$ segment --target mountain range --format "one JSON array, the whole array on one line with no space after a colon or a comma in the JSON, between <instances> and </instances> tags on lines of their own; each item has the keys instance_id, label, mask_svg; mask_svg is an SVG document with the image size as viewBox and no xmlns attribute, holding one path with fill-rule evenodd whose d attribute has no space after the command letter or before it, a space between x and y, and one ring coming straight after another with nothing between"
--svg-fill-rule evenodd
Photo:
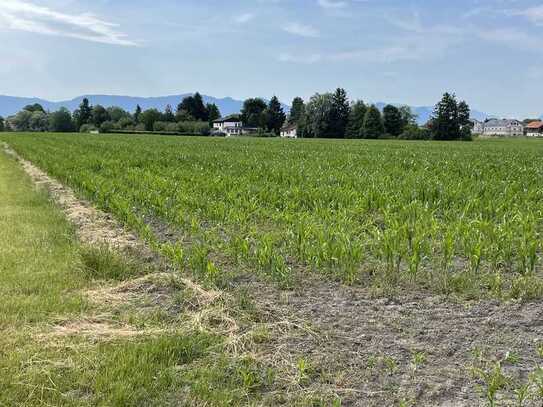
<instances>
[{"instance_id":1,"label":"mountain range","mask_svg":"<svg viewBox=\"0 0 543 407\"><path fill-rule=\"evenodd\" d=\"M39 103L47 110L53 111L58 109L63 106L71 111L76 110L84 98L88 98L92 105L100 104L105 107L116 106L120 107L128 111L133 112L138 104L143 109L155 108L163 111L167 105L171 105L174 109L181 101L184 97L192 95L190 92L185 94L155 97L140 97L105 95L84 95L68 100L56 102L38 98L31 98L8 96L0 95L0 116L6 117L15 114L25 106L30 104ZM218 98L212 96L202 95L205 103L215 103L219 108L223 116L226 115L237 113L242 109L243 101L234 99L230 97ZM427 122L431 115L433 110L433 106L411 106L412 110L418 117L419 124L423 124ZM471 114L473 119L482 120L492 116L483 112L472 110ZM386 103L380 102L375 105L382 110ZM283 104L283 108L288 111L289 107Z\"/></svg>"}]
</instances>

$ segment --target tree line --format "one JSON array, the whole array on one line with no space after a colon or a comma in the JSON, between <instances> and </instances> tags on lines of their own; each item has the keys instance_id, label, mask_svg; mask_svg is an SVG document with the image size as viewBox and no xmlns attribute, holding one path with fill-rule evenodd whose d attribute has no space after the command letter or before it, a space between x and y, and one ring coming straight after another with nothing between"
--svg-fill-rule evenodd
<instances>
[{"instance_id":1,"label":"tree line","mask_svg":"<svg viewBox=\"0 0 543 407\"><path fill-rule=\"evenodd\" d=\"M298 97L293 100L288 119L288 123L297 126L298 137L311 138L355 138L375 139L384 138L454 140L471 138L470 108L465 101L458 102L454 94L445 93L441 101L436 105L431 120L424 126L417 126L417 117L408 106L385 105L382 112L374 105L368 105L362 100L350 101L345 90L339 88L333 93L315 94L306 104L302 98Z\"/></svg>"},{"instance_id":2,"label":"tree line","mask_svg":"<svg viewBox=\"0 0 543 407\"><path fill-rule=\"evenodd\" d=\"M244 101L239 117L245 127L254 129L262 134L279 135L281 128L286 125L296 125L299 138L361 138L372 139L385 138L455 140L471 138L470 109L466 101L458 101L454 94L446 93L436 105L431 119L425 126L418 126L416 116L408 106L385 105L381 112L375 105L369 105L361 100L350 101L345 90L339 87L334 93L314 94L306 103L300 96L293 99L288 116L275 95L268 102L260 98L250 98ZM184 98L174 110L169 104L163 111L153 108L144 110L138 105L133 114L119 107L92 106L86 97L72 114L65 107L53 112L48 112L39 104L28 105L15 115L9 117L5 120L0 117L0 131L20 131L89 132L97 130L104 133L115 131L175 132L206 135L211 134L212 122L222 116L217 104L205 104L199 92Z\"/></svg>"},{"instance_id":3,"label":"tree line","mask_svg":"<svg viewBox=\"0 0 543 407\"><path fill-rule=\"evenodd\" d=\"M105 133L116 130L123 131L141 131L176 132L196 134L209 134L211 128L210 123L222 116L216 104L204 104L202 96L197 92L193 95L186 97L179 103L175 110L168 104L163 112L153 108L144 110L138 105L133 113L116 106L106 108L98 104L92 106L87 98L84 98L78 108L71 114L67 108L61 108L54 112L48 112L39 104L28 105L16 114L5 119L0 118L0 131L31 131L42 132L46 131L59 132L84 132L99 131Z\"/></svg>"}]
</instances>

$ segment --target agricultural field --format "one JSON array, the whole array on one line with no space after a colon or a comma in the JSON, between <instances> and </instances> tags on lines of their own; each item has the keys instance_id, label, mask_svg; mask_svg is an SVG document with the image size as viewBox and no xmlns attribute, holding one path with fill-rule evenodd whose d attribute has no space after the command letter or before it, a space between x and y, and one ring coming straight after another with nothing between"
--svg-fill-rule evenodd
<instances>
[{"instance_id":1,"label":"agricultural field","mask_svg":"<svg viewBox=\"0 0 543 407\"><path fill-rule=\"evenodd\" d=\"M54 177L66 183L135 230L159 251L213 285L225 284L243 274L258 274L288 286L309 273L320 273L349 284L361 284L385 293L403 287L473 298L527 299L539 297L543 292L539 255L543 199L543 171L539 163L543 155L543 144L536 141L495 141L468 143L432 143L300 140L291 143L278 140L103 136L15 134L3 136L13 149Z\"/></svg>"},{"instance_id":2,"label":"agricultural field","mask_svg":"<svg viewBox=\"0 0 543 407\"><path fill-rule=\"evenodd\" d=\"M195 405L261 404L358 405L538 405L543 394L543 331L538 317L543 295L541 241L543 198L543 144L537 140L491 140L466 143L341 140L220 139L197 137L6 133L0 137L11 149L133 232L152 251L144 258L165 260L169 274L189 277L203 288L191 292L183 282L160 284L167 302L108 309L117 325L142 327L162 335L125 343L119 352L98 341L126 369L134 368L133 352L146 351L164 380L155 383L147 376L140 377L142 392L104 384L86 378L87 404L104 403L138 405L183 387L183 401ZM68 246L65 261L91 273L67 282L75 296L71 302L50 305L67 320L75 313L96 315L105 310L78 292L157 274L147 268L159 267L93 249ZM198 313L196 330L178 304L206 304ZM23 337L29 326L20 327L14 311L0 321ZM60 400L49 386L35 384L53 405ZM220 303L189 299L195 296L213 297L216 292L223 292ZM152 340L167 348L168 359L160 359ZM7 366L15 372L26 356L20 355ZM108 400L93 399L94 391L106 393ZM20 389L11 383L13 400L20 396ZM51 286L52 295L58 295L59 286ZM177 349L179 342L191 349Z\"/></svg>"}]
</instances>

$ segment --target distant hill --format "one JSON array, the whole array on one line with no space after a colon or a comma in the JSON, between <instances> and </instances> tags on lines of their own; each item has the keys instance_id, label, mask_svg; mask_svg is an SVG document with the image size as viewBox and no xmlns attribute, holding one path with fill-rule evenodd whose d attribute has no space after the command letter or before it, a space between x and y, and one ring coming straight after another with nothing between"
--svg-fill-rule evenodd
<instances>
[{"instance_id":1,"label":"distant hill","mask_svg":"<svg viewBox=\"0 0 543 407\"><path fill-rule=\"evenodd\" d=\"M144 109L155 108L163 111L168 104L175 109L184 97L192 95L190 93L176 95L155 97L140 97L105 95L82 95L70 100L55 102L37 98L30 98L7 96L0 95L0 116L6 117L15 114L28 104L40 103L47 110L53 111L57 110L61 107L65 107L71 111L75 110L84 98L87 97L92 105L99 104L105 107L118 106L128 111L133 112L138 104ZM234 99L230 97L218 98L212 96L202 95L205 103L215 103L219 108L222 115L227 115L240 112L244 101ZM433 107L429 106L420 106L411 108L418 116L418 123L423 124L427 122L433 112ZM479 120L483 120L491 116L480 111L472 110L472 117ZM380 102L375 105L382 110L386 103ZM283 108L288 111L289 107L283 104ZM399 103L394 105L401 106Z\"/></svg>"},{"instance_id":2,"label":"distant hill","mask_svg":"<svg viewBox=\"0 0 543 407\"><path fill-rule=\"evenodd\" d=\"M433 112L434 108L433 106L411 106L412 111L417 115L417 120L418 124L423 124L427 123L431 116ZM471 110L471 118L476 119L482 121L492 116L489 114L475 110ZM387 103L379 102L374 104L381 110L385 107ZM398 107L403 106L400 104L392 104Z\"/></svg>"},{"instance_id":3,"label":"distant hill","mask_svg":"<svg viewBox=\"0 0 543 407\"><path fill-rule=\"evenodd\" d=\"M28 104L39 103L47 110L56 110L61 107L65 107L71 111L76 110L84 98L88 98L92 105L100 104L105 107L118 106L128 111L133 112L138 104L144 109L155 108L163 111L168 104L174 109L181 102L183 98L192 94L189 93L185 94L156 97L139 97L123 96L101 95L82 95L70 100L56 102L35 98L27 98L7 96L0 95L0 115L5 117L16 113ZM226 115L239 112L242 106L243 101L233 99L229 97L223 98L218 98L202 95L205 103L216 103L222 114Z\"/></svg>"}]
</instances>

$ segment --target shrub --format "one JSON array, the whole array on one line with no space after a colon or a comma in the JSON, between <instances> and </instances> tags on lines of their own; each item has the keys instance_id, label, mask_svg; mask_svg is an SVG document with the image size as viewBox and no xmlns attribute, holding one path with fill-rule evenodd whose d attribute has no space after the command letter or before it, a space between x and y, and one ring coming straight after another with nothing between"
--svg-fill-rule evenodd
<instances>
[{"instance_id":1,"label":"shrub","mask_svg":"<svg viewBox=\"0 0 543 407\"><path fill-rule=\"evenodd\" d=\"M463 126L461 129L460 133L461 135L461 140L466 141L473 141L473 138L471 129L467 126Z\"/></svg>"},{"instance_id":2,"label":"shrub","mask_svg":"<svg viewBox=\"0 0 543 407\"><path fill-rule=\"evenodd\" d=\"M416 125L408 125L399 137L400 139L411 140L432 140L432 135L430 130L426 128L422 128Z\"/></svg>"},{"instance_id":3,"label":"shrub","mask_svg":"<svg viewBox=\"0 0 543 407\"><path fill-rule=\"evenodd\" d=\"M122 117L117 123L117 127L120 129L126 129L134 126L134 123L132 119L128 117Z\"/></svg>"},{"instance_id":4,"label":"shrub","mask_svg":"<svg viewBox=\"0 0 543 407\"><path fill-rule=\"evenodd\" d=\"M183 133L187 133L205 135L210 135L210 127L207 122L197 121L186 121L177 123L177 131Z\"/></svg>"},{"instance_id":5,"label":"shrub","mask_svg":"<svg viewBox=\"0 0 543 407\"><path fill-rule=\"evenodd\" d=\"M100 133L107 133L115 129L116 129L116 125L114 122L110 121L104 121L100 126Z\"/></svg>"},{"instance_id":6,"label":"shrub","mask_svg":"<svg viewBox=\"0 0 543 407\"><path fill-rule=\"evenodd\" d=\"M167 127L168 123L164 122L155 122L153 125L153 131L158 132L162 132L167 131Z\"/></svg>"},{"instance_id":7,"label":"shrub","mask_svg":"<svg viewBox=\"0 0 543 407\"><path fill-rule=\"evenodd\" d=\"M79 131L81 132L79 133L90 133L91 131L95 131L97 130L95 126L91 124L85 124L81 126Z\"/></svg>"}]
</instances>

